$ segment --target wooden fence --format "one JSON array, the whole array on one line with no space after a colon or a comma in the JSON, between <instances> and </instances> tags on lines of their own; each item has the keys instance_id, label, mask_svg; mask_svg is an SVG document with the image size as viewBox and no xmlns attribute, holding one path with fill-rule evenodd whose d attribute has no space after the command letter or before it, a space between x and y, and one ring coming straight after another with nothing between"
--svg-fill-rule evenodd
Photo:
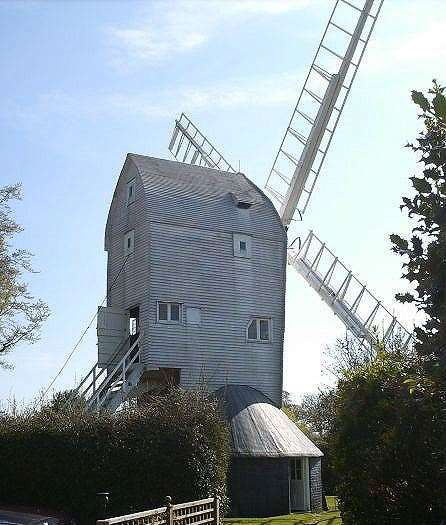
<instances>
[{"instance_id":1,"label":"wooden fence","mask_svg":"<svg viewBox=\"0 0 446 525\"><path fill-rule=\"evenodd\" d=\"M166 498L166 506L159 508L107 519L97 521L97 525L204 525L208 524L213 525L219 525L220 518L219 511L219 500L217 496L209 498L180 504L172 504L170 496Z\"/></svg>"}]
</instances>

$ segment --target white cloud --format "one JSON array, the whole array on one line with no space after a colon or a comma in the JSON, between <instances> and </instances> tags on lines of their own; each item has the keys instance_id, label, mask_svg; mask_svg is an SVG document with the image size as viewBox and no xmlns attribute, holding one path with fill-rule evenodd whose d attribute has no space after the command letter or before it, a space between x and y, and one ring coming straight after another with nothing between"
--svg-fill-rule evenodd
<instances>
[{"instance_id":1,"label":"white cloud","mask_svg":"<svg viewBox=\"0 0 446 525\"><path fill-rule=\"evenodd\" d=\"M186 86L163 92L123 93L110 95L104 99L105 106L115 112L122 112L143 116L147 118L160 117L170 117L182 110L186 112L199 112L211 109L227 110L240 108L267 107L286 105L290 106L296 102L298 91L298 75L285 73L267 78L255 78L235 80L217 85L193 87Z\"/></svg>"},{"instance_id":2,"label":"white cloud","mask_svg":"<svg viewBox=\"0 0 446 525\"><path fill-rule=\"evenodd\" d=\"M171 0L160 2L155 2L151 4L150 12L142 15L142 21L127 27L117 27L109 28L108 32L113 49L113 63L120 68L126 68L141 62L154 63L162 61L176 55L190 51L205 44L221 26L227 28L231 24L236 24L252 16L281 15L290 11L301 9L308 4L310 0L209 0L205 2L198 0Z\"/></svg>"},{"instance_id":3,"label":"white cloud","mask_svg":"<svg viewBox=\"0 0 446 525\"><path fill-rule=\"evenodd\" d=\"M185 85L172 88L138 92L119 92L99 93L92 95L54 91L38 97L27 106L11 107L2 113L9 118L15 118L24 125L33 127L46 118L57 116L94 118L104 115L108 117L136 116L148 119L159 118L170 118L182 111L194 113L210 110L229 110L242 108L292 106L296 102L302 76L295 73L284 73L266 78L263 76L228 80L219 84L192 86Z\"/></svg>"},{"instance_id":4,"label":"white cloud","mask_svg":"<svg viewBox=\"0 0 446 525\"><path fill-rule=\"evenodd\" d=\"M429 70L432 75L440 74L446 62L446 12L443 1L432 0L426 2L425 9L421 9L411 1L397 2L384 8L378 24L383 25L383 29L378 28L379 39L374 34L367 54L366 67L374 73L379 74L391 71L398 74L425 71ZM394 29L394 20L398 20L398 30Z\"/></svg>"}]
</instances>

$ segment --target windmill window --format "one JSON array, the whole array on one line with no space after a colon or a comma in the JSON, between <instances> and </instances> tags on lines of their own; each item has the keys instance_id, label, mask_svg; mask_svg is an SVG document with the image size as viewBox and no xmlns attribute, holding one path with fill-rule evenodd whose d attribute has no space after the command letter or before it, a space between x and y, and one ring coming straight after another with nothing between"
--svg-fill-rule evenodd
<instances>
[{"instance_id":1,"label":"windmill window","mask_svg":"<svg viewBox=\"0 0 446 525\"><path fill-rule=\"evenodd\" d=\"M168 319L168 304L166 303L158 303L158 320L163 321L167 321Z\"/></svg>"},{"instance_id":2,"label":"windmill window","mask_svg":"<svg viewBox=\"0 0 446 525\"><path fill-rule=\"evenodd\" d=\"M269 340L269 320L262 319L258 321L260 322L259 323L260 339L263 340Z\"/></svg>"},{"instance_id":3,"label":"windmill window","mask_svg":"<svg viewBox=\"0 0 446 525\"><path fill-rule=\"evenodd\" d=\"M124 255L127 256L134 252L134 230L132 230L124 235Z\"/></svg>"},{"instance_id":4,"label":"windmill window","mask_svg":"<svg viewBox=\"0 0 446 525\"><path fill-rule=\"evenodd\" d=\"M157 307L157 318L158 322L173 323L177 324L180 323L181 317L181 304L173 302L158 302Z\"/></svg>"},{"instance_id":5,"label":"windmill window","mask_svg":"<svg viewBox=\"0 0 446 525\"><path fill-rule=\"evenodd\" d=\"M257 331L256 320L252 320L249 325L248 330L248 340L256 340L257 338Z\"/></svg>"},{"instance_id":6,"label":"windmill window","mask_svg":"<svg viewBox=\"0 0 446 525\"><path fill-rule=\"evenodd\" d=\"M170 320L173 321L179 321L179 317L180 307L178 303L171 303L170 306Z\"/></svg>"},{"instance_id":7,"label":"windmill window","mask_svg":"<svg viewBox=\"0 0 446 525\"><path fill-rule=\"evenodd\" d=\"M135 178L127 183L127 206L135 201Z\"/></svg>"},{"instance_id":8,"label":"windmill window","mask_svg":"<svg viewBox=\"0 0 446 525\"><path fill-rule=\"evenodd\" d=\"M233 241L234 257L249 258L251 257L251 237L247 235L233 233Z\"/></svg>"},{"instance_id":9,"label":"windmill window","mask_svg":"<svg viewBox=\"0 0 446 525\"><path fill-rule=\"evenodd\" d=\"M265 318L254 318L249 322L247 330L247 340L251 342L271 342L271 319Z\"/></svg>"}]
</instances>

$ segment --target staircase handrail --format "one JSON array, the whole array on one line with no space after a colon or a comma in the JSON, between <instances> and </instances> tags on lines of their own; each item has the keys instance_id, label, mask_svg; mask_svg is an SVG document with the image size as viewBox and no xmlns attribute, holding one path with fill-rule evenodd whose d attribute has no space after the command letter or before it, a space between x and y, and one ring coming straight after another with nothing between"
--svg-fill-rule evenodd
<instances>
[{"instance_id":1,"label":"staircase handrail","mask_svg":"<svg viewBox=\"0 0 446 525\"><path fill-rule=\"evenodd\" d=\"M143 333L142 331L138 334L138 338L135 340L126 353L110 373L108 373L106 377L92 395L87 402L87 406L90 407L96 402L99 407L100 403L100 396L106 386L109 392L121 379L125 381L127 371L140 355L139 349L131 358L128 364L126 362L129 357L142 338ZM121 373L118 379L114 379L115 375L121 368Z\"/></svg>"},{"instance_id":2,"label":"staircase handrail","mask_svg":"<svg viewBox=\"0 0 446 525\"><path fill-rule=\"evenodd\" d=\"M84 377L80 383L73 392L68 402L72 402L78 394L84 396L92 387L93 389L92 396L97 390L96 386L98 379L102 379L100 385L105 380L107 376L103 379L100 378L105 374L108 367L114 362L116 357L120 354L124 346L126 345L130 338L130 335L129 335L119 343L116 350L107 362L103 366L99 367L97 361L90 370ZM90 381L87 386L83 390L82 388L88 380Z\"/></svg>"}]
</instances>

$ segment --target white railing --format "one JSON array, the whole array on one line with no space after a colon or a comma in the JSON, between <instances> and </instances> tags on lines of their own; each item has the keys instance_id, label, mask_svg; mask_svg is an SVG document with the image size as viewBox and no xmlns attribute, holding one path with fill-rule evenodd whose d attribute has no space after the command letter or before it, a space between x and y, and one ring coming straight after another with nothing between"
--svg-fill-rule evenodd
<instances>
[{"instance_id":1,"label":"white railing","mask_svg":"<svg viewBox=\"0 0 446 525\"><path fill-rule=\"evenodd\" d=\"M132 343L127 351L122 355L125 347L129 342L129 337L124 340L118 347L114 354L107 363L100 366L96 363L73 392L69 403L81 398L85 401L87 408L98 408L106 404L112 394L126 389L127 385L127 379L135 364L140 362L140 352L138 343L140 342L142 333L140 333L136 341Z\"/></svg>"},{"instance_id":2,"label":"white railing","mask_svg":"<svg viewBox=\"0 0 446 525\"><path fill-rule=\"evenodd\" d=\"M108 363L99 365L95 363L89 372L82 380L73 393L72 398L81 397L86 400L90 399L96 392L98 388L107 378L107 370L121 360L121 356L126 345L129 341L129 336L118 345L118 346L112 357L109 359Z\"/></svg>"},{"instance_id":3,"label":"white railing","mask_svg":"<svg viewBox=\"0 0 446 525\"><path fill-rule=\"evenodd\" d=\"M381 302L352 273L326 246L311 230L300 249L296 251L290 248L288 254L288 261L318 293L323 300L331 307L334 312L344 323L349 331L362 341L374 345L378 340L387 343L395 338L399 338L404 348L412 346L414 342L414 337Z\"/></svg>"},{"instance_id":4,"label":"white railing","mask_svg":"<svg viewBox=\"0 0 446 525\"><path fill-rule=\"evenodd\" d=\"M127 387L127 380L129 375L133 369L133 365L140 362L140 353L139 344L142 335L142 331L135 342L130 347L118 364L115 365L111 372L108 372L106 378L102 382L94 391L90 398L87 401L87 408L99 408L105 405L112 394L116 394L121 391L125 391Z\"/></svg>"},{"instance_id":5,"label":"white railing","mask_svg":"<svg viewBox=\"0 0 446 525\"><path fill-rule=\"evenodd\" d=\"M219 525L220 521L219 500L217 496L209 498L180 504L172 504L170 496L166 498L167 502L166 506L158 508L117 517L109 518L96 521L97 525L203 525L207 524L211 525Z\"/></svg>"}]
</instances>

